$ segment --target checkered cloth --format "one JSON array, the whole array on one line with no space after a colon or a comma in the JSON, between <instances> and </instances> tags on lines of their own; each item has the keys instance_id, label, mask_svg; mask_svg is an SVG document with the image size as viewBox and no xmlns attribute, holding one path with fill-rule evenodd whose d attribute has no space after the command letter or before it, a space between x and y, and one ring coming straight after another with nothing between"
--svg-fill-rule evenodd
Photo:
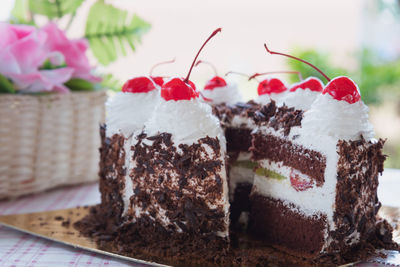
<instances>
[{"instance_id":1,"label":"checkered cloth","mask_svg":"<svg viewBox=\"0 0 400 267\"><path fill-rule=\"evenodd\" d=\"M139 264L131 263L95 253L86 251L81 249L77 249L51 241L19 232L0 225L0 266L15 267L19 266L32 267L91 266L119 267L120 266L145 266ZM11 201L4 201L0 202L0 215L36 212L70 208L85 205L92 205L100 202L100 195L98 191L98 184L92 184L59 189L48 192Z\"/></svg>"}]
</instances>

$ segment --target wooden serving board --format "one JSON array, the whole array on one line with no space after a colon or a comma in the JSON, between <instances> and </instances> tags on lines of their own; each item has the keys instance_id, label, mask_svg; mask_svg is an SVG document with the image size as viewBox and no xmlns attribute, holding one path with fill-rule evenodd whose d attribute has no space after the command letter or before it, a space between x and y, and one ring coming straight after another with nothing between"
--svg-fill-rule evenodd
<instances>
[{"instance_id":1,"label":"wooden serving board","mask_svg":"<svg viewBox=\"0 0 400 267\"><path fill-rule=\"evenodd\" d=\"M121 259L137 263L150 265L151 266L167 266L158 263L145 261L117 254L107 251L99 249L96 243L91 239L81 235L73 226L73 223L80 220L89 213L89 208L76 208L43 212L23 214L0 216L0 224L13 229L36 236L74 247Z\"/></svg>"},{"instance_id":2,"label":"wooden serving board","mask_svg":"<svg viewBox=\"0 0 400 267\"><path fill-rule=\"evenodd\" d=\"M97 246L96 242L89 238L82 236L72 225L89 213L89 207L81 208L76 208L43 212L24 214L0 216L0 224L13 229L50 240L74 247L117 258L132 262L154 266L167 266L162 264L137 259L118 254L111 251L102 250ZM387 257L375 257L363 262L347 264L346 266L370 266L374 264L373 266L400 266L400 253L396 251L381 250ZM399 227L400 217L400 208L383 207L380 212L381 216L387 219L393 224L397 225L394 234L394 240L400 243L400 231Z\"/></svg>"}]
</instances>

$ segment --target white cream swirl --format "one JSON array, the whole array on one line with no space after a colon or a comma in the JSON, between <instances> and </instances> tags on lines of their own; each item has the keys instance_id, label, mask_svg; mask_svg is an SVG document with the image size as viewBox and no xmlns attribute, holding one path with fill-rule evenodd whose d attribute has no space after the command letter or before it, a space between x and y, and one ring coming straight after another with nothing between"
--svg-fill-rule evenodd
<instances>
[{"instance_id":1,"label":"white cream swirl","mask_svg":"<svg viewBox=\"0 0 400 267\"><path fill-rule=\"evenodd\" d=\"M230 104L235 104L235 103L243 101L242 96L236 84L230 83L229 82L226 86L222 87L217 87L212 90L202 90L201 92L204 97L211 99L213 104L225 103Z\"/></svg>"},{"instance_id":2,"label":"white cream swirl","mask_svg":"<svg viewBox=\"0 0 400 267\"><path fill-rule=\"evenodd\" d=\"M160 101L161 97L158 89L145 93L140 93L118 92L106 102L106 135L109 137L115 134L122 134L127 137L135 131L142 130L145 122L149 119L153 111Z\"/></svg>"},{"instance_id":3,"label":"white cream swirl","mask_svg":"<svg viewBox=\"0 0 400 267\"><path fill-rule=\"evenodd\" d=\"M289 107L294 107L295 109L304 110L308 110L311 106L314 101L321 92L313 91L309 89L302 89L300 88L293 92L289 92L287 93L280 99L281 103L282 103Z\"/></svg>"},{"instance_id":4,"label":"white cream swirl","mask_svg":"<svg viewBox=\"0 0 400 267\"><path fill-rule=\"evenodd\" d=\"M156 135L163 132L171 133L173 142L176 144L182 143L191 145L199 139L207 136L212 137L217 137L223 140L223 132L220 126L219 120L212 114L211 106L202 102L198 99L193 99L189 100L169 101L161 100L161 101L154 111L150 119L145 124L145 131L149 136Z\"/></svg>"},{"instance_id":5,"label":"white cream swirl","mask_svg":"<svg viewBox=\"0 0 400 267\"><path fill-rule=\"evenodd\" d=\"M355 103L351 104L345 101L339 101L334 99L328 94L320 94L311 106L309 110L305 112L302 122L302 133L310 135L325 135L344 140L359 140L361 135L367 140L371 140L374 136L373 128L368 119L368 108L361 100Z\"/></svg>"},{"instance_id":6,"label":"white cream swirl","mask_svg":"<svg viewBox=\"0 0 400 267\"><path fill-rule=\"evenodd\" d=\"M286 97L286 96L289 92L287 91L285 91L281 93L275 93L259 95L255 100L255 102L261 104L265 104L263 105L270 103L272 99L273 100L275 101L277 106L279 106L283 105L283 101Z\"/></svg>"}]
</instances>

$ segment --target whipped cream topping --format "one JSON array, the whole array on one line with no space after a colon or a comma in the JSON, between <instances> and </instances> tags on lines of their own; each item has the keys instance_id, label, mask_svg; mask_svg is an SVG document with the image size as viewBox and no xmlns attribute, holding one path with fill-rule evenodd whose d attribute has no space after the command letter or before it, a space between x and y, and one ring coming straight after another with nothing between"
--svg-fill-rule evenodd
<instances>
[{"instance_id":1,"label":"whipped cream topping","mask_svg":"<svg viewBox=\"0 0 400 267\"><path fill-rule=\"evenodd\" d=\"M143 129L144 123L148 120L154 109L161 99L159 90L154 90L147 93L131 93L119 92L116 94L106 102L106 135L109 137L115 134L121 134L127 137L136 131Z\"/></svg>"},{"instance_id":2,"label":"whipped cream topping","mask_svg":"<svg viewBox=\"0 0 400 267\"><path fill-rule=\"evenodd\" d=\"M213 104L225 103L230 104L234 104L238 102L243 101L242 96L236 84L230 83L223 87L217 87L212 90L202 90L201 93L202 93L204 97L211 99Z\"/></svg>"},{"instance_id":3,"label":"whipped cream topping","mask_svg":"<svg viewBox=\"0 0 400 267\"><path fill-rule=\"evenodd\" d=\"M297 89L296 91L292 92L287 92L279 101L289 107L294 107L295 109L304 110L308 110L311 106L314 101L321 92L313 91L309 89Z\"/></svg>"},{"instance_id":4,"label":"whipped cream topping","mask_svg":"<svg viewBox=\"0 0 400 267\"><path fill-rule=\"evenodd\" d=\"M277 106L279 106L283 105L283 100L287 97L285 96L291 92L288 91L284 91L286 92L279 93L275 93L259 95L255 100L256 103L263 104L267 104L273 100L275 101Z\"/></svg>"},{"instance_id":5,"label":"whipped cream topping","mask_svg":"<svg viewBox=\"0 0 400 267\"><path fill-rule=\"evenodd\" d=\"M221 140L225 140L224 137L222 127L221 129L219 121L212 113L211 106L202 102L196 98L197 99L174 101L165 101L163 98L154 111L150 119L145 124L145 131L149 136L156 135L163 132L171 133L173 142L176 144L184 143L189 145L195 143L199 139L207 136L212 137L217 137Z\"/></svg>"},{"instance_id":6,"label":"whipped cream topping","mask_svg":"<svg viewBox=\"0 0 400 267\"><path fill-rule=\"evenodd\" d=\"M306 133L311 133L314 135L326 135L337 139L346 140L359 140L361 135L367 140L371 140L374 136L373 128L368 119L368 108L361 100L355 103L351 104L345 101L339 101L334 99L328 94L320 94L313 103L308 111L305 112L302 122L302 130Z\"/></svg>"}]
</instances>

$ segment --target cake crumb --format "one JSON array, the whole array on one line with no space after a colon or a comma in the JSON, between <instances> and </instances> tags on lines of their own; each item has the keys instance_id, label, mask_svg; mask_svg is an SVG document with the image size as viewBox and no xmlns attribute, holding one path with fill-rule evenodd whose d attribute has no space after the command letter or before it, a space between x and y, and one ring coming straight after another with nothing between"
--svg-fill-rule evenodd
<instances>
[{"instance_id":1,"label":"cake crumb","mask_svg":"<svg viewBox=\"0 0 400 267\"><path fill-rule=\"evenodd\" d=\"M64 227L69 227L70 225L70 219L63 221L61 225Z\"/></svg>"},{"instance_id":2,"label":"cake crumb","mask_svg":"<svg viewBox=\"0 0 400 267\"><path fill-rule=\"evenodd\" d=\"M61 221L65 219L61 216L56 216L54 219L57 221Z\"/></svg>"}]
</instances>

